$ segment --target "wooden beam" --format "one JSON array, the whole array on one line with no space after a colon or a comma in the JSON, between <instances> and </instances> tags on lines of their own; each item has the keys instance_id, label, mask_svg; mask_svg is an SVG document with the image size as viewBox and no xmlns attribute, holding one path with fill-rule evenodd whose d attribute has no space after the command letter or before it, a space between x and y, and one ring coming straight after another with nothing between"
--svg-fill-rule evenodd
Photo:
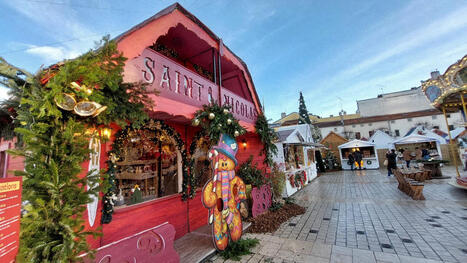
<instances>
[{"instance_id":1,"label":"wooden beam","mask_svg":"<svg viewBox=\"0 0 467 263\"><path fill-rule=\"evenodd\" d=\"M448 131L449 141L449 148L452 155L454 164L456 169L457 177L460 177L460 175L457 164L457 154L452 150L454 150L453 146L454 146L451 134L449 128L448 120L447 119L445 107L442 107L443 112L444 116Z\"/></svg>"}]
</instances>

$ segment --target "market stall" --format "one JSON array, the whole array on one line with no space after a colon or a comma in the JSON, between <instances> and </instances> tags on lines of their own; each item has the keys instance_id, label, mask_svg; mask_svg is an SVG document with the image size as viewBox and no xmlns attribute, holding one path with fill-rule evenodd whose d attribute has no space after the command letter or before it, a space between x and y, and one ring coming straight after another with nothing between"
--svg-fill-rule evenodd
<instances>
[{"instance_id":1,"label":"market stall","mask_svg":"<svg viewBox=\"0 0 467 263\"><path fill-rule=\"evenodd\" d=\"M346 170L350 170L351 166L349 163L349 158L350 154L354 154L359 151L361 153L362 157L361 165L362 169L379 169L378 155L374 144L366 141L357 140L353 140L349 142L338 146L341 161L342 169ZM354 164L354 168L358 165Z\"/></svg>"},{"instance_id":2,"label":"market stall","mask_svg":"<svg viewBox=\"0 0 467 263\"><path fill-rule=\"evenodd\" d=\"M319 144L308 142L313 139L304 140L308 137L301 130L296 127L301 125L295 125L280 129L277 133L279 139L275 144L278 149L278 153L274 157L274 161L286 174L286 186L283 194L284 198L290 196L308 184L313 179L317 177L317 171L315 157L315 151L319 148Z\"/></svg>"},{"instance_id":3,"label":"market stall","mask_svg":"<svg viewBox=\"0 0 467 263\"><path fill-rule=\"evenodd\" d=\"M403 151L415 152L416 148L428 150L431 158L436 159L442 159L442 154L440 146L440 142L434 138L422 135L415 134L412 134L396 140L393 143L394 148L398 151L405 150Z\"/></svg>"}]
</instances>

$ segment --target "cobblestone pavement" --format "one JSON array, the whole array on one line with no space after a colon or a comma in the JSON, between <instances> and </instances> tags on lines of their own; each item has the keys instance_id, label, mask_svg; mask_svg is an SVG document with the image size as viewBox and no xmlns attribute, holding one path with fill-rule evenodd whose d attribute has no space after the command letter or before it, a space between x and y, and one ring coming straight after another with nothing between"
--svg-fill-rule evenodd
<instances>
[{"instance_id":1,"label":"cobblestone pavement","mask_svg":"<svg viewBox=\"0 0 467 263\"><path fill-rule=\"evenodd\" d=\"M467 262L467 191L455 188L447 184L447 180L433 180L425 182L424 193L426 201L415 201L397 189L397 183L394 177L387 177L385 170L365 170L363 171L343 171L327 173L318 178L294 196L298 204L307 207L306 213L293 218L284 224L274 233L266 235L245 235L249 237L258 237L261 241L259 246L253 250L255 254L243 257L241 262L412 262ZM447 167L442 169L445 175L454 175L452 167ZM221 258L216 256L210 260L216 262L223 262Z\"/></svg>"}]
</instances>

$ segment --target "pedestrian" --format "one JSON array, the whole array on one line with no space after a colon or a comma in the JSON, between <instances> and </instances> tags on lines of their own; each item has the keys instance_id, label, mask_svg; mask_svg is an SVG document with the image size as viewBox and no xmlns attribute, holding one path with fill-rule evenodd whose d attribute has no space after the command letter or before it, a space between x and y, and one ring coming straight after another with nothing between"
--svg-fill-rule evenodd
<instances>
[{"instance_id":1,"label":"pedestrian","mask_svg":"<svg viewBox=\"0 0 467 263\"><path fill-rule=\"evenodd\" d=\"M417 160L421 160L422 158L423 153L421 149L418 147L416 147L415 150L415 159Z\"/></svg>"},{"instance_id":2,"label":"pedestrian","mask_svg":"<svg viewBox=\"0 0 467 263\"><path fill-rule=\"evenodd\" d=\"M362 155L359 149L357 149L354 154L354 156L355 162L356 162L359 169L360 171L362 168Z\"/></svg>"},{"instance_id":3,"label":"pedestrian","mask_svg":"<svg viewBox=\"0 0 467 263\"><path fill-rule=\"evenodd\" d=\"M425 148L423 148L422 151L422 159L424 160L428 160L430 158L429 151Z\"/></svg>"},{"instance_id":4,"label":"pedestrian","mask_svg":"<svg viewBox=\"0 0 467 263\"><path fill-rule=\"evenodd\" d=\"M392 172L392 169L397 169L397 162L396 160L397 156L395 152L395 149L391 149L391 151L386 154L386 157L388 161L387 170L388 168L388 176L390 176Z\"/></svg>"},{"instance_id":5,"label":"pedestrian","mask_svg":"<svg viewBox=\"0 0 467 263\"><path fill-rule=\"evenodd\" d=\"M403 154L403 159L405 160L407 168L411 167L410 166L410 162L411 158L410 151L406 148L405 147Z\"/></svg>"},{"instance_id":6,"label":"pedestrian","mask_svg":"<svg viewBox=\"0 0 467 263\"><path fill-rule=\"evenodd\" d=\"M355 169L354 168L354 166L355 160L353 151L352 153L351 151L348 157L348 163L350 166L351 170Z\"/></svg>"}]
</instances>

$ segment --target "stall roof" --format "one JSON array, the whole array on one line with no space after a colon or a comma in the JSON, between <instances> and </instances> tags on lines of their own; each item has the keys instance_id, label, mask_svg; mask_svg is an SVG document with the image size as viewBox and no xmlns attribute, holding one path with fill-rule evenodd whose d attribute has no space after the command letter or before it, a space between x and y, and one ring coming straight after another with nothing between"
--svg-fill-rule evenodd
<instances>
[{"instance_id":1,"label":"stall roof","mask_svg":"<svg viewBox=\"0 0 467 263\"><path fill-rule=\"evenodd\" d=\"M415 143L432 142L434 141L439 142L437 139L426 136L416 134L412 134L399 139L398 139L393 142L395 144L410 144Z\"/></svg>"},{"instance_id":2,"label":"stall roof","mask_svg":"<svg viewBox=\"0 0 467 263\"><path fill-rule=\"evenodd\" d=\"M373 147L376 145L373 143L371 143L367 141L364 141L356 139L338 146L339 149L344 148L348 148L365 147Z\"/></svg>"},{"instance_id":3,"label":"stall roof","mask_svg":"<svg viewBox=\"0 0 467 263\"><path fill-rule=\"evenodd\" d=\"M291 136L289 135L295 131L296 130L290 129L292 130L284 130L276 132L279 139L279 141L284 142L287 140L288 136Z\"/></svg>"}]
</instances>

